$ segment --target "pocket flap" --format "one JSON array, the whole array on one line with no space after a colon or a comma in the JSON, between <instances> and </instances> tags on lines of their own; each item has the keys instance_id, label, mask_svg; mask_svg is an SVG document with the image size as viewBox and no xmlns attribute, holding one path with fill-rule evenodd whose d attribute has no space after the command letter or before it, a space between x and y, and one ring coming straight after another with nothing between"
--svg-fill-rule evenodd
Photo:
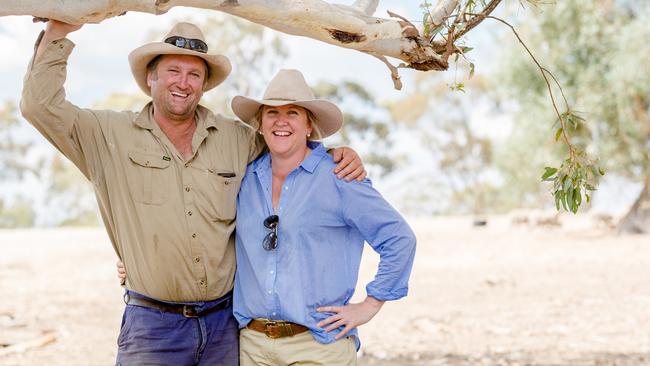
<instances>
[{"instance_id":1,"label":"pocket flap","mask_svg":"<svg viewBox=\"0 0 650 366\"><path fill-rule=\"evenodd\" d=\"M145 167L158 168L162 169L167 168L170 164L170 158L165 155L161 154L157 154L143 151L131 150L128 154L130 159L135 163L141 166Z\"/></svg>"}]
</instances>

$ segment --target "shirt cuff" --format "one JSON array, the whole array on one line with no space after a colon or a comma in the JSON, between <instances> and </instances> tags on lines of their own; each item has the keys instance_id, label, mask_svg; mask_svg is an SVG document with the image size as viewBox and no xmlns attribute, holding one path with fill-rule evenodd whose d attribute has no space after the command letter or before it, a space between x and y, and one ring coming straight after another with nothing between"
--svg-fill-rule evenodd
<instances>
[{"instance_id":1,"label":"shirt cuff","mask_svg":"<svg viewBox=\"0 0 650 366\"><path fill-rule=\"evenodd\" d=\"M392 290L384 290L376 288L370 283L366 288L366 292L368 296L371 296L376 299L382 301L392 301L400 299L408 295L408 288L405 287L403 288Z\"/></svg>"}]
</instances>

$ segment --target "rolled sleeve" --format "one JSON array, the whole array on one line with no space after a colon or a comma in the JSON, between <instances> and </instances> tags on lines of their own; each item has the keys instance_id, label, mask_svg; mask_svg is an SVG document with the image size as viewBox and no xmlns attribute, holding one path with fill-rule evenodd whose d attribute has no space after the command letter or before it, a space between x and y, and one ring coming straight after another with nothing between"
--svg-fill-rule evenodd
<instances>
[{"instance_id":1,"label":"rolled sleeve","mask_svg":"<svg viewBox=\"0 0 650 366\"><path fill-rule=\"evenodd\" d=\"M379 266L375 278L366 287L367 294L381 301L396 300L407 295L408 291L408 282L413 264L415 252L416 238L412 230L403 218L372 186L368 179L362 182L341 182L337 180L338 187L345 205L343 209L344 218L347 224L357 229L368 243L380 256Z\"/></svg>"}]
</instances>

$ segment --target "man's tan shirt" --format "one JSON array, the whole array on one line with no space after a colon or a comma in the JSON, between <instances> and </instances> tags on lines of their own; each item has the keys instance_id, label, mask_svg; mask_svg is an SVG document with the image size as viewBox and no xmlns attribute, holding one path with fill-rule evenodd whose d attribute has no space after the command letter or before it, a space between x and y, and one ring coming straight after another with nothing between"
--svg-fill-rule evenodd
<instances>
[{"instance_id":1,"label":"man's tan shirt","mask_svg":"<svg viewBox=\"0 0 650 366\"><path fill-rule=\"evenodd\" d=\"M21 106L23 114L51 143L74 163L93 184L102 217L115 250L124 263L128 275L127 288L155 299L175 301L204 301L220 297L232 289L235 269L234 239L236 198L248 162L260 153L262 144L252 129L240 122L225 118L199 106L196 113L197 128L192 141L193 156L185 161L153 119L153 108L151 102L139 113L81 109L66 100L63 86L66 76L67 59L75 45L70 40L62 39L48 45L36 62L31 64L25 77Z\"/></svg>"}]
</instances>

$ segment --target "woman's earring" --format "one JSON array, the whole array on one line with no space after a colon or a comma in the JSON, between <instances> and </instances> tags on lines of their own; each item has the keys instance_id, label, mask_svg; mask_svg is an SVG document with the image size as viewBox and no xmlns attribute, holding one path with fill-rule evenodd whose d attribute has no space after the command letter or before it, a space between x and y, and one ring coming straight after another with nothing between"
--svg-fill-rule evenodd
<instances>
[{"instance_id":1,"label":"woman's earring","mask_svg":"<svg viewBox=\"0 0 650 366\"><path fill-rule=\"evenodd\" d=\"M308 139L311 135L311 133L307 133L306 137L307 136Z\"/></svg>"}]
</instances>

